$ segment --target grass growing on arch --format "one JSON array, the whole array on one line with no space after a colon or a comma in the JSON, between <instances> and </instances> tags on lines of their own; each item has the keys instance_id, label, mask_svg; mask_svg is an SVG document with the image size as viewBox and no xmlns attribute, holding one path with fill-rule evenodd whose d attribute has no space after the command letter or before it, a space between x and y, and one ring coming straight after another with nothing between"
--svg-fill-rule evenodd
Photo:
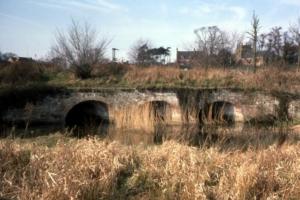
<instances>
[{"instance_id":1,"label":"grass growing on arch","mask_svg":"<svg viewBox=\"0 0 300 200\"><path fill-rule=\"evenodd\" d=\"M57 76L52 76L48 83L48 84L69 87L105 87L146 88L158 87L156 88L189 87L212 88L225 87L246 89L253 89L272 90L296 92L300 90L300 72L293 68L283 68L269 67L257 69L255 74L250 70L245 69L241 67L237 68L222 69L220 68L211 68L205 69L196 67L190 70L185 71L176 67L155 66L144 68L133 66L127 66L126 69L111 72L106 70L102 74L101 70L93 75L91 79L82 80L75 78L71 73L58 73Z\"/></svg>"},{"instance_id":2,"label":"grass growing on arch","mask_svg":"<svg viewBox=\"0 0 300 200\"><path fill-rule=\"evenodd\" d=\"M183 70L173 66L161 66L141 67L121 64L116 66L106 65L95 67L92 77L84 80L75 77L71 71L67 70L61 71L57 70L53 70L48 66L43 72L43 76L47 77L47 80L33 79L26 80L27 75L24 80L13 85L6 83L4 79L0 77L0 91L6 88L15 87L23 87L25 82L27 86L39 84L58 87L74 88L117 88L115 87L124 88L183 88L238 88L248 90L253 90L253 89L270 91L275 90L296 93L300 91L300 72L291 67L269 67L259 68L255 74L251 71L244 67L223 69L221 68L210 68L206 69L202 67L196 67L190 70ZM0 75L6 71L0 70Z\"/></svg>"}]
</instances>

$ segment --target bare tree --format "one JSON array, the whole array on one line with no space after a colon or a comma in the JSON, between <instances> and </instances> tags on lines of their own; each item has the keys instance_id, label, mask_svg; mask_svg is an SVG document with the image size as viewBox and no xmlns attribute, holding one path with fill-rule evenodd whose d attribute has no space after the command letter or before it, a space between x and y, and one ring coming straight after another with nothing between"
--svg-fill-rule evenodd
<instances>
[{"instance_id":1,"label":"bare tree","mask_svg":"<svg viewBox=\"0 0 300 200\"><path fill-rule=\"evenodd\" d=\"M75 75L79 78L85 79L91 77L92 65L99 63L104 60L104 56L106 48L110 42L108 39L104 38L98 40L98 36L96 30L94 29L86 22L82 24L72 19L71 25L66 33L58 31L55 37L56 41L55 45L52 48L53 55L55 55L55 57L64 59L71 68L74 69Z\"/></svg>"},{"instance_id":2,"label":"bare tree","mask_svg":"<svg viewBox=\"0 0 300 200\"><path fill-rule=\"evenodd\" d=\"M221 52L222 56L227 55L232 50L232 46L233 44L230 38L229 34L224 31L223 31L216 26L207 26L209 27L204 27L194 30L194 34L195 33L197 37L197 41L196 42L198 46L199 55L200 56L199 60L201 59L206 68L210 65L213 64L218 64L218 60L217 57Z\"/></svg>"},{"instance_id":3,"label":"bare tree","mask_svg":"<svg viewBox=\"0 0 300 200\"><path fill-rule=\"evenodd\" d=\"M148 53L148 50L152 48L152 44L150 40L143 39L139 39L133 44L128 53L129 58L132 63L139 64L143 65L147 63L148 60L149 62L150 56Z\"/></svg>"},{"instance_id":4,"label":"bare tree","mask_svg":"<svg viewBox=\"0 0 300 200\"><path fill-rule=\"evenodd\" d=\"M272 51L275 56L275 60L277 61L281 59L283 44L282 38L283 36L281 32L282 28L280 27L273 27L271 31L268 35L269 39L271 40L268 40L273 42L269 45L272 47Z\"/></svg>"},{"instance_id":5,"label":"bare tree","mask_svg":"<svg viewBox=\"0 0 300 200\"><path fill-rule=\"evenodd\" d=\"M228 37L227 42L228 40L228 44L226 44L227 48L229 48L232 53L234 53L238 45L242 43L244 40L244 34L234 31L235 32L225 33L229 36L226 37Z\"/></svg>"},{"instance_id":6,"label":"bare tree","mask_svg":"<svg viewBox=\"0 0 300 200\"><path fill-rule=\"evenodd\" d=\"M194 30L194 34L195 33L197 37L198 49L208 55L216 55L221 46L224 44L224 39L225 41L226 37L224 37L224 32L223 32L216 26L211 26L207 27L204 27Z\"/></svg>"},{"instance_id":7,"label":"bare tree","mask_svg":"<svg viewBox=\"0 0 300 200\"><path fill-rule=\"evenodd\" d=\"M295 42L298 47L298 72L300 69L300 17L298 17L297 23L294 24L290 26L290 32L292 33L293 37L293 38Z\"/></svg>"},{"instance_id":8,"label":"bare tree","mask_svg":"<svg viewBox=\"0 0 300 200\"><path fill-rule=\"evenodd\" d=\"M259 35L258 40L258 49L259 51L263 51L266 47L267 43L266 40L268 36L268 35L263 33Z\"/></svg>"},{"instance_id":9,"label":"bare tree","mask_svg":"<svg viewBox=\"0 0 300 200\"><path fill-rule=\"evenodd\" d=\"M298 50L298 46L295 44L293 39L288 31L285 31L283 35L283 48L282 46L283 55L282 55L284 62L290 64L294 64L296 63L298 58L294 55L297 55Z\"/></svg>"},{"instance_id":10,"label":"bare tree","mask_svg":"<svg viewBox=\"0 0 300 200\"><path fill-rule=\"evenodd\" d=\"M251 41L252 39L253 45L253 61L254 71L256 74L257 62L257 50L258 38L258 34L260 27L260 21L257 15L253 11L252 22L251 21L252 30L250 32L246 32L249 34Z\"/></svg>"},{"instance_id":11,"label":"bare tree","mask_svg":"<svg viewBox=\"0 0 300 200\"><path fill-rule=\"evenodd\" d=\"M226 66L227 67L231 66L235 64L235 58L234 53L238 45L242 43L244 35L237 32L228 32L222 31L221 37L220 44L218 48L218 52L217 56L218 64L224 67L224 70Z\"/></svg>"}]
</instances>

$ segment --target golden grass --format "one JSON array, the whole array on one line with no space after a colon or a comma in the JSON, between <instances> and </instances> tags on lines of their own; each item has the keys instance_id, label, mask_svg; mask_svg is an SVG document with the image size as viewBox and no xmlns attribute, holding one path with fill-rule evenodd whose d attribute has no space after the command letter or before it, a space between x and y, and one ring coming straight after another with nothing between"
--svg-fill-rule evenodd
<instances>
[{"instance_id":1,"label":"golden grass","mask_svg":"<svg viewBox=\"0 0 300 200\"><path fill-rule=\"evenodd\" d=\"M114 112L115 120L114 122L117 128L132 129L137 128L135 129L140 129L145 131L147 130L151 132L152 130L153 132L154 123L154 119L152 115L152 113L153 113L151 109L150 104L145 102L144 104L135 105L131 105L124 107L117 108Z\"/></svg>"},{"instance_id":2,"label":"golden grass","mask_svg":"<svg viewBox=\"0 0 300 200\"><path fill-rule=\"evenodd\" d=\"M202 87L229 87L249 89L280 90L284 90L299 91L300 79L300 72L295 69L265 68L261 68L254 74L252 71L239 69L230 69L210 68L206 70L202 68L195 68L186 71L173 67L150 67L148 68L135 68L132 70L128 71L124 78L127 82L133 85L140 85L142 84L166 86L166 87L179 86Z\"/></svg>"},{"instance_id":3,"label":"golden grass","mask_svg":"<svg viewBox=\"0 0 300 200\"><path fill-rule=\"evenodd\" d=\"M198 67L186 71L175 67L158 66L146 67L129 66L119 75L115 73L111 74L99 73L93 78L85 80L80 80L67 73L60 73L59 76L55 76L47 83L51 85L58 85L72 87L127 87L132 88L139 87L143 88L152 87L196 87L198 88L217 87L249 89L277 90L281 91L300 92L300 71L298 71L294 68L287 68L271 67L259 68L256 73L251 70L242 67L234 69L210 68L206 69Z\"/></svg>"},{"instance_id":4,"label":"golden grass","mask_svg":"<svg viewBox=\"0 0 300 200\"><path fill-rule=\"evenodd\" d=\"M220 151L218 147L206 148L196 148L183 145L173 141L166 142L159 146L125 146L115 142L111 142L90 138L78 140L72 139L67 140L62 136L52 148L47 147L36 142L5 139L0 140L0 197L11 199L118 199L300 199L300 144L289 145L285 144L280 146L273 145L266 149L241 151L240 150Z\"/></svg>"},{"instance_id":5,"label":"golden grass","mask_svg":"<svg viewBox=\"0 0 300 200\"><path fill-rule=\"evenodd\" d=\"M139 104L122 106L117 108L113 110L115 118L114 120L114 124L116 128L123 129L133 129L142 130L148 132L153 132L156 124L159 123L170 123L171 119L171 111L169 106L167 104L165 108L158 108L154 105L157 101L153 101L155 102L140 102ZM159 109L161 109L162 113L163 116L157 116L158 114ZM164 117L164 119L158 119L162 117Z\"/></svg>"}]
</instances>

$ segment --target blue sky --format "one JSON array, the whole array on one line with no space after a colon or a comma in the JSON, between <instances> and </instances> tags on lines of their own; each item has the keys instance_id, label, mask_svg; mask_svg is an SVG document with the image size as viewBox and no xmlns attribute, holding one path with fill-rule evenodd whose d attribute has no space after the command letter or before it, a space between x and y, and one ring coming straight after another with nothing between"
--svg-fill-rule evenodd
<instances>
[{"instance_id":1,"label":"blue sky","mask_svg":"<svg viewBox=\"0 0 300 200\"><path fill-rule=\"evenodd\" d=\"M188 0L190 1L181 0L72 0L0 0L0 51L5 52L14 52L21 56L38 57L46 56L54 40L54 34L57 29L66 29L70 24L71 18L82 21L87 21L97 29L100 34L112 40L107 53L107 57L111 56L110 48L115 47L121 49L117 56L126 58L127 54L130 47L137 39L142 38L149 39L156 46L172 47L173 58L177 47L184 50L195 38L193 30L202 26L217 25L223 29L233 31L246 32L250 27L250 21L253 10L255 10L261 21L262 31L268 30L273 26L281 26L286 28L300 16L300 0Z\"/></svg>"}]
</instances>

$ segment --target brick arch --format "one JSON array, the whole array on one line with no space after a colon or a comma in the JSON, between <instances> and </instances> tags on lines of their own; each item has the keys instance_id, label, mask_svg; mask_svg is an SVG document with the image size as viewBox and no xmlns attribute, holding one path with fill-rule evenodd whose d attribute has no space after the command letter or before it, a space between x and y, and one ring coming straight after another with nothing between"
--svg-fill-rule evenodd
<instances>
[{"instance_id":1,"label":"brick arch","mask_svg":"<svg viewBox=\"0 0 300 200\"><path fill-rule=\"evenodd\" d=\"M71 108L65 113L64 122L65 126L68 127L75 127L73 126L83 127L87 125L95 125L108 124L110 120L109 119L109 110L108 106L105 102L101 101L93 100L85 100L72 105Z\"/></svg>"}]
</instances>

